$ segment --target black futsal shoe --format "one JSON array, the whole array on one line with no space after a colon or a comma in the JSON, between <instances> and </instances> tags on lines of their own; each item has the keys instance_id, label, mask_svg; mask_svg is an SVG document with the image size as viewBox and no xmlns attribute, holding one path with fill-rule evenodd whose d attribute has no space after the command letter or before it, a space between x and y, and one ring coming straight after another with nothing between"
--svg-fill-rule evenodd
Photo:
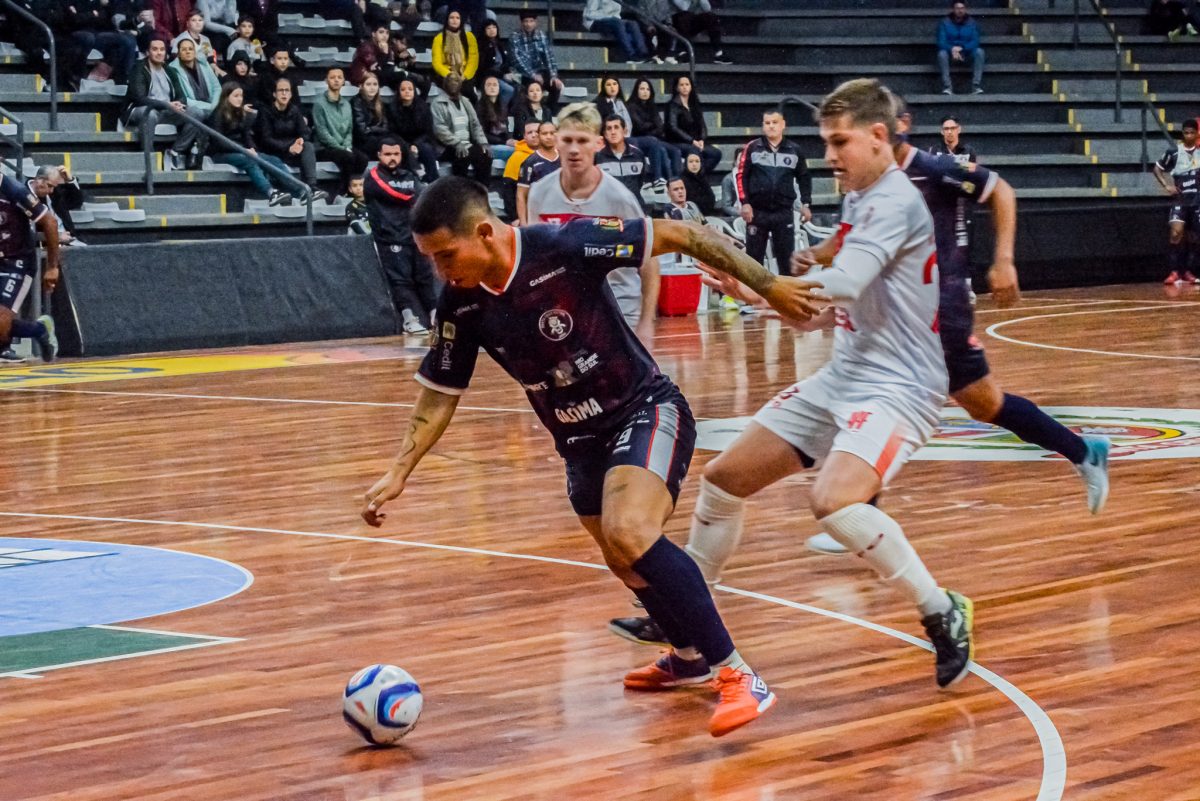
<instances>
[{"instance_id":1,"label":"black futsal shoe","mask_svg":"<svg viewBox=\"0 0 1200 801\"><path fill-rule=\"evenodd\" d=\"M651 618L647 616L616 618L611 620L608 627L611 632L623 638L640 644L664 647L670 647L670 644L657 623Z\"/></svg>"},{"instance_id":2,"label":"black futsal shoe","mask_svg":"<svg viewBox=\"0 0 1200 801\"><path fill-rule=\"evenodd\" d=\"M966 677L974 652L974 645L972 637L973 619L973 601L955 591L945 590L952 604L949 612L930 615L923 618L922 623L936 651L936 679L939 687L944 688L954 685Z\"/></svg>"}]
</instances>

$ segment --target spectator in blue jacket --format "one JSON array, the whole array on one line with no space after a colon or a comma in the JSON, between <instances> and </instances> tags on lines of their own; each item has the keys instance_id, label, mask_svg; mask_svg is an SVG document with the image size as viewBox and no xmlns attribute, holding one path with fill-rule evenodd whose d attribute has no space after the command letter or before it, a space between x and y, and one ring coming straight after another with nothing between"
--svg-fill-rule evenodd
<instances>
[{"instance_id":1,"label":"spectator in blue jacket","mask_svg":"<svg viewBox=\"0 0 1200 801\"><path fill-rule=\"evenodd\" d=\"M978 25L968 13L965 2L957 1L952 3L950 13L940 21L937 34L938 59L943 87L942 94L953 94L950 75L950 65L971 63L973 69L972 94L982 94L982 76L985 63L985 53L980 44L980 35Z\"/></svg>"}]
</instances>

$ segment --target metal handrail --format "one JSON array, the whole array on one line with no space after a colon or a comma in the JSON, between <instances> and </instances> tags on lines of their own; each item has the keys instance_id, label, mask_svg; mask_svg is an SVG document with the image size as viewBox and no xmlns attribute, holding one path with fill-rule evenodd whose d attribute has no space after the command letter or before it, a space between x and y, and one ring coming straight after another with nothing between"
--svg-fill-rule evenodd
<instances>
[{"instance_id":1,"label":"metal handrail","mask_svg":"<svg viewBox=\"0 0 1200 801\"><path fill-rule=\"evenodd\" d=\"M168 102L147 97L141 104L168 113L173 118L185 124L198 128L227 148L243 155L252 160L266 172L290 185L294 185L302 190L299 196L306 201L306 235L313 236L313 190L286 170L279 168L234 141L207 124L189 116L175 111ZM146 185L148 194L154 195L153 180L153 126L146 124L147 120L143 119L140 125L146 169Z\"/></svg>"},{"instance_id":2,"label":"metal handrail","mask_svg":"<svg viewBox=\"0 0 1200 801\"><path fill-rule=\"evenodd\" d=\"M16 139L0 131L0 140L12 145L16 151L16 159L14 167L17 181L23 180L24 152L24 141L25 124L20 118L2 106L0 106L0 115L13 120L17 128Z\"/></svg>"},{"instance_id":3,"label":"metal handrail","mask_svg":"<svg viewBox=\"0 0 1200 801\"><path fill-rule=\"evenodd\" d=\"M1141 114L1141 143L1142 147L1141 160L1143 174L1149 170L1150 161L1147 116L1152 117L1170 147L1174 147L1177 143L1170 130L1158 115L1158 110L1148 101L1142 101Z\"/></svg>"},{"instance_id":4,"label":"metal handrail","mask_svg":"<svg viewBox=\"0 0 1200 801\"><path fill-rule=\"evenodd\" d=\"M58 79L57 70L57 50L52 30L47 24L29 11L11 0L0 0L0 4L6 8L31 22L42 30L45 34L48 42L49 60L50 116L49 121L51 130L57 130Z\"/></svg>"},{"instance_id":5,"label":"metal handrail","mask_svg":"<svg viewBox=\"0 0 1200 801\"><path fill-rule=\"evenodd\" d=\"M1114 46L1115 58L1114 122L1119 123L1123 121L1122 104L1121 98L1122 92L1121 84L1124 59L1124 52L1115 25L1107 20L1103 9L1097 0L1089 0L1100 21L1110 35ZM1079 36L1080 14L1080 0L1074 0L1073 47L1078 48L1080 41Z\"/></svg>"}]
</instances>

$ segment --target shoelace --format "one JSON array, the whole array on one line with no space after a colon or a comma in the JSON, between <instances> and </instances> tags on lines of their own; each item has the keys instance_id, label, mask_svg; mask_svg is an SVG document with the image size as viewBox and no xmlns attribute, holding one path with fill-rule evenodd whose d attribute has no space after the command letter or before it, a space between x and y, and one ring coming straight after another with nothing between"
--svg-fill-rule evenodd
<instances>
[{"instance_id":1,"label":"shoelace","mask_svg":"<svg viewBox=\"0 0 1200 801\"><path fill-rule=\"evenodd\" d=\"M727 674L723 670L713 681L713 686L719 693L721 703L735 700L743 684L749 680L750 674L739 671L731 671Z\"/></svg>"}]
</instances>

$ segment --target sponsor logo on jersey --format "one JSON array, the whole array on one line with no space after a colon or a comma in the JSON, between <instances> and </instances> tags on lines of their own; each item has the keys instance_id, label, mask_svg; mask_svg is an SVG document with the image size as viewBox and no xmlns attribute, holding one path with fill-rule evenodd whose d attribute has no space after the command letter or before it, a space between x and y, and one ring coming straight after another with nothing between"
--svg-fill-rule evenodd
<instances>
[{"instance_id":1,"label":"sponsor logo on jersey","mask_svg":"<svg viewBox=\"0 0 1200 801\"><path fill-rule=\"evenodd\" d=\"M569 313L560 309L553 309L542 314L538 323L539 329L543 336L552 341L561 341L571 334L573 327L573 320Z\"/></svg>"},{"instance_id":2,"label":"sponsor logo on jersey","mask_svg":"<svg viewBox=\"0 0 1200 801\"><path fill-rule=\"evenodd\" d=\"M543 381L532 384L522 384L523 388L528 392L539 392L547 390L549 385L549 381Z\"/></svg>"},{"instance_id":3,"label":"sponsor logo on jersey","mask_svg":"<svg viewBox=\"0 0 1200 801\"><path fill-rule=\"evenodd\" d=\"M580 375L585 374L598 366L600 361L599 354L593 353L586 356L579 356L573 361L576 369Z\"/></svg>"},{"instance_id":4,"label":"sponsor logo on jersey","mask_svg":"<svg viewBox=\"0 0 1200 801\"><path fill-rule=\"evenodd\" d=\"M542 275L528 282L530 287L536 286L566 272L566 267L559 267L553 271Z\"/></svg>"},{"instance_id":5,"label":"sponsor logo on jersey","mask_svg":"<svg viewBox=\"0 0 1200 801\"><path fill-rule=\"evenodd\" d=\"M468 312L476 310L480 307L478 303L474 303L466 306L460 307L455 310L455 315L461 315Z\"/></svg>"},{"instance_id":6,"label":"sponsor logo on jersey","mask_svg":"<svg viewBox=\"0 0 1200 801\"><path fill-rule=\"evenodd\" d=\"M961 184L961 188L964 193L971 194L975 192L976 186L973 182L969 181L963 181Z\"/></svg>"},{"instance_id":7,"label":"sponsor logo on jersey","mask_svg":"<svg viewBox=\"0 0 1200 801\"><path fill-rule=\"evenodd\" d=\"M584 245L584 253L585 257L616 257L616 247L612 245Z\"/></svg>"},{"instance_id":8,"label":"sponsor logo on jersey","mask_svg":"<svg viewBox=\"0 0 1200 801\"><path fill-rule=\"evenodd\" d=\"M615 254L617 258L630 258L633 254L633 245L627 244L620 245L617 245Z\"/></svg>"},{"instance_id":9,"label":"sponsor logo on jersey","mask_svg":"<svg viewBox=\"0 0 1200 801\"><path fill-rule=\"evenodd\" d=\"M555 408L555 416L561 423L579 423L603 413L603 408L593 397L588 400L562 408Z\"/></svg>"},{"instance_id":10,"label":"sponsor logo on jersey","mask_svg":"<svg viewBox=\"0 0 1200 801\"><path fill-rule=\"evenodd\" d=\"M456 337L456 325L449 321L445 321L442 326L442 338L445 340L454 340Z\"/></svg>"},{"instance_id":11,"label":"sponsor logo on jersey","mask_svg":"<svg viewBox=\"0 0 1200 801\"><path fill-rule=\"evenodd\" d=\"M452 353L454 346L453 341L449 341L443 340L441 344L440 369L449 371L452 367Z\"/></svg>"},{"instance_id":12,"label":"sponsor logo on jersey","mask_svg":"<svg viewBox=\"0 0 1200 801\"><path fill-rule=\"evenodd\" d=\"M623 220L619 218L609 217L595 217L594 224L599 227L608 230L619 231L623 231Z\"/></svg>"}]
</instances>

